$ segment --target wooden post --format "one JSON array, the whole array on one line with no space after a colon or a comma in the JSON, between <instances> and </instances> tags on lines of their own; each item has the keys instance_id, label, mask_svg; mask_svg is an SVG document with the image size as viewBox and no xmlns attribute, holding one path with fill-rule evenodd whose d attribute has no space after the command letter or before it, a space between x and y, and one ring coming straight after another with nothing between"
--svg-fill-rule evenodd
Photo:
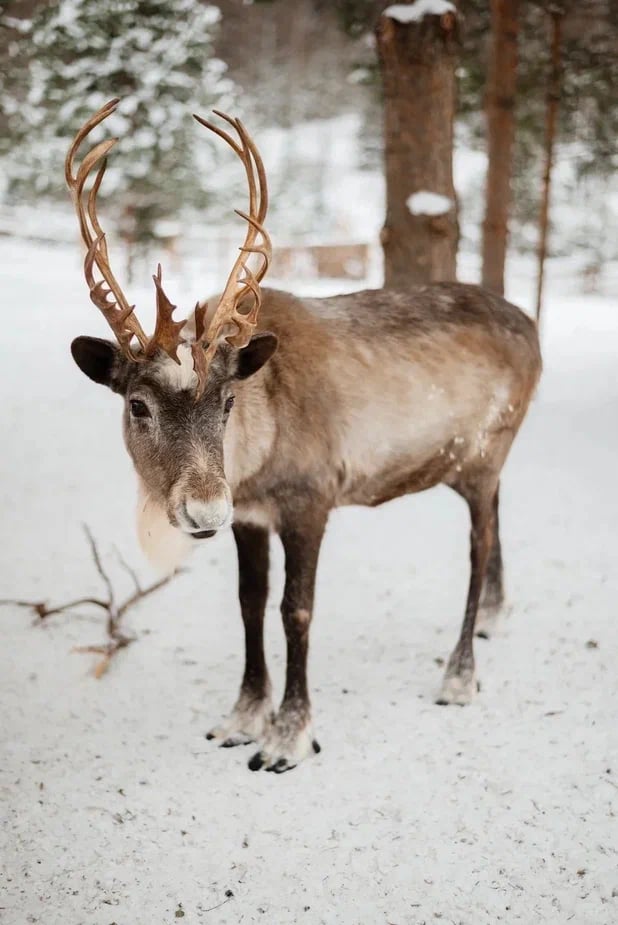
<instances>
[{"instance_id":1,"label":"wooden post","mask_svg":"<svg viewBox=\"0 0 618 925\"><path fill-rule=\"evenodd\" d=\"M551 35L551 62L547 97L545 143L545 159L540 217L539 221L538 272L536 300L536 318L538 324L541 312L544 277L544 267L547 251L551 176L553 163L553 153L561 86L561 39L563 8L554 5L549 12Z\"/></svg>"}]
</instances>

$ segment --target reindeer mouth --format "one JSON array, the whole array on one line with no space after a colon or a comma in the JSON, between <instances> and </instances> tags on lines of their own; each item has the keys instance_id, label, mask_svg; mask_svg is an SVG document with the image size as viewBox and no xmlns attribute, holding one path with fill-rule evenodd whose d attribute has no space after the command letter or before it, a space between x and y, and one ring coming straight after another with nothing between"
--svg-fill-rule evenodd
<instances>
[{"instance_id":1,"label":"reindeer mouth","mask_svg":"<svg viewBox=\"0 0 618 925\"><path fill-rule=\"evenodd\" d=\"M210 538L216 534L217 530L203 530L191 533L192 538L197 539L201 539Z\"/></svg>"}]
</instances>

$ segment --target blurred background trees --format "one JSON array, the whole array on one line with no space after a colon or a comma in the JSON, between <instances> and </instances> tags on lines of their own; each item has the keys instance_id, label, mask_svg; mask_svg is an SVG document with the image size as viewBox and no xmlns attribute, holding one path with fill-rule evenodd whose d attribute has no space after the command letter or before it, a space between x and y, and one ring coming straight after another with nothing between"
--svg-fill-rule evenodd
<instances>
[{"instance_id":1,"label":"blurred background trees","mask_svg":"<svg viewBox=\"0 0 618 925\"><path fill-rule=\"evenodd\" d=\"M105 131L118 135L119 142L106 176L106 193L114 193L119 212L114 216L123 239L137 246L165 233L167 223L176 221L187 205L204 206L207 200L204 180L213 172L214 162L210 145L199 146L187 111L232 105L233 85L225 75L226 66L214 53L213 42L220 15L218 7L189 0L114 0L102 4L96 0L61 0L57 3L36 5L31 20L8 18L16 34L6 48L8 60L3 85L4 140L2 145L10 199L57 197L68 139L88 116L112 97L119 96L122 100L118 113L110 119Z\"/></svg>"},{"instance_id":2,"label":"blurred background trees","mask_svg":"<svg viewBox=\"0 0 618 925\"><path fill-rule=\"evenodd\" d=\"M515 107L516 103L519 18L519 0L490 0L490 37L487 68L487 85L485 101L488 166L487 172L485 214L483 225L482 250L482 284L500 294L504 294L504 275L511 193L512 155L515 130Z\"/></svg>"},{"instance_id":3,"label":"blurred background trees","mask_svg":"<svg viewBox=\"0 0 618 925\"><path fill-rule=\"evenodd\" d=\"M484 280L500 289L506 240L514 251L533 252L537 246L544 156L547 95L550 63L549 3L532 0L465 0L457 4L459 28L444 47L446 69L456 83L454 165L457 204L447 217L401 208L400 184L392 182L397 173L414 186L450 196L448 173L452 155L434 135L451 117L423 85L414 23L402 24L390 17L391 35L407 51L397 66L407 66L407 99L418 104L408 126L402 165L392 166L399 115L388 112L404 98L392 89L382 41L385 3L375 0L264 0L248 4L240 0L147 0L7 0L0 21L0 153L4 186L0 191L6 210L28 202L56 201L66 208L61 162L68 140L86 113L116 94L124 99L114 130L121 139L106 178L105 201L116 208L116 225L126 239L147 242L173 235L174 226L197 237L207 226L223 226L244 192L236 166L200 135L189 116L194 109L234 108L258 137L266 159L272 195L271 226L277 244L377 243L386 209L389 235L396 201L409 250L399 257L386 255L386 263L401 282L414 267L409 255L423 253L422 234L434 241L417 278L436 278L431 260L434 248L448 242L438 275L447 276L459 221L461 253L485 253ZM617 237L607 228L615 220L618 59L618 0L562 0L561 10L561 77L556 140L550 254L578 253L582 271L591 272L618 257ZM517 20L517 66L496 67L501 58L498 11L510 7ZM442 28L444 19L430 15L417 28ZM383 133L385 113L388 186L384 188ZM512 145L503 122L512 116ZM487 152L494 168L487 175ZM513 103L503 104L514 90Z\"/></svg>"}]
</instances>

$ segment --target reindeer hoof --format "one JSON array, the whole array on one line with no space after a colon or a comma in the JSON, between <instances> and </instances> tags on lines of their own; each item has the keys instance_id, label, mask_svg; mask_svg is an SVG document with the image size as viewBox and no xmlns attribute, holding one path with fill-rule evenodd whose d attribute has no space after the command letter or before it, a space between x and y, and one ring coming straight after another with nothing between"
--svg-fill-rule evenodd
<instances>
[{"instance_id":1,"label":"reindeer hoof","mask_svg":"<svg viewBox=\"0 0 618 925\"><path fill-rule=\"evenodd\" d=\"M249 744L255 740L252 737L243 733L237 733L228 737L224 741L220 743L220 748L229 748Z\"/></svg>"},{"instance_id":2,"label":"reindeer hoof","mask_svg":"<svg viewBox=\"0 0 618 925\"><path fill-rule=\"evenodd\" d=\"M266 758L265 754L263 752L259 752L254 754L248 763L248 768L252 771L258 771L264 766Z\"/></svg>"},{"instance_id":3,"label":"reindeer hoof","mask_svg":"<svg viewBox=\"0 0 618 925\"><path fill-rule=\"evenodd\" d=\"M263 768L269 772L280 774L293 769L296 767L296 763L284 758L279 758L273 762L266 752L262 751L255 754L251 759L248 764L249 769L253 771L257 771Z\"/></svg>"},{"instance_id":4,"label":"reindeer hoof","mask_svg":"<svg viewBox=\"0 0 618 925\"><path fill-rule=\"evenodd\" d=\"M214 741L222 747L227 748L248 744L262 739L267 733L274 716L270 699L254 700L241 696L229 717L206 734L206 739Z\"/></svg>"},{"instance_id":5,"label":"reindeer hoof","mask_svg":"<svg viewBox=\"0 0 618 925\"><path fill-rule=\"evenodd\" d=\"M435 702L438 705L449 705L454 704L462 706L471 702L480 688L473 671L457 675L445 676L440 693Z\"/></svg>"},{"instance_id":6,"label":"reindeer hoof","mask_svg":"<svg viewBox=\"0 0 618 925\"><path fill-rule=\"evenodd\" d=\"M278 774L291 770L306 758L321 751L319 743L312 738L307 727L296 729L287 725L285 717L274 723L260 751L253 755L248 764L249 770L256 771L263 769Z\"/></svg>"},{"instance_id":7,"label":"reindeer hoof","mask_svg":"<svg viewBox=\"0 0 618 925\"><path fill-rule=\"evenodd\" d=\"M475 635L478 637L488 639L496 634L500 624L500 618L502 610L502 602L482 605L479 608L475 624Z\"/></svg>"}]
</instances>

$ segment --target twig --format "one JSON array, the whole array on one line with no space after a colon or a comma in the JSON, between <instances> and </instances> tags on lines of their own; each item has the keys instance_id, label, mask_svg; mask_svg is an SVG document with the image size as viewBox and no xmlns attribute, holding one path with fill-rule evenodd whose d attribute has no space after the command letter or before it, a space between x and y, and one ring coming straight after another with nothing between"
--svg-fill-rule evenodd
<instances>
[{"instance_id":1,"label":"twig","mask_svg":"<svg viewBox=\"0 0 618 925\"><path fill-rule=\"evenodd\" d=\"M46 602L35 602L12 599L0 599L0 605L11 605L26 608L33 610L40 620L55 614L67 611L83 604L89 604L100 607L107 611L109 606L108 602L95 598L85 597L53 607L49 607Z\"/></svg>"},{"instance_id":2,"label":"twig","mask_svg":"<svg viewBox=\"0 0 618 925\"><path fill-rule=\"evenodd\" d=\"M185 572L185 569L178 569L172 574L161 579L145 589L140 589L130 596L123 604L119 606L116 613L118 619L122 618L128 609L132 606L139 600L143 599L157 591L166 585L175 577Z\"/></svg>"},{"instance_id":3,"label":"twig","mask_svg":"<svg viewBox=\"0 0 618 925\"><path fill-rule=\"evenodd\" d=\"M111 641L105 644L95 645L75 646L72 651L79 653L91 653L103 656L95 665L93 669L93 674L95 678L99 679L105 674L108 669L112 659L121 649L126 647L131 643L135 641L135 637L131 637L122 635L116 635Z\"/></svg>"},{"instance_id":4,"label":"twig","mask_svg":"<svg viewBox=\"0 0 618 925\"><path fill-rule=\"evenodd\" d=\"M232 897L229 897L220 903L212 907L202 910L206 913L213 911L220 908L231 900Z\"/></svg>"},{"instance_id":5,"label":"twig","mask_svg":"<svg viewBox=\"0 0 618 925\"><path fill-rule=\"evenodd\" d=\"M141 591L140 583L135 571L130 567L116 546L114 546L114 550L119 563L123 568L130 576L134 584L136 591Z\"/></svg>"},{"instance_id":6,"label":"twig","mask_svg":"<svg viewBox=\"0 0 618 925\"><path fill-rule=\"evenodd\" d=\"M125 635L120 628L120 621L129 608L166 585L178 574L180 570L170 575L165 577L146 588L137 590L122 604L117 609L109 607L106 625L106 629L109 640L107 644L77 647L74 651L102 654L103 658L96 664L93 672L96 678L100 678L106 672L113 657L119 651L135 641L135 637Z\"/></svg>"},{"instance_id":7,"label":"twig","mask_svg":"<svg viewBox=\"0 0 618 925\"><path fill-rule=\"evenodd\" d=\"M107 614L105 627L108 641L101 644L74 647L73 651L83 653L93 653L102 656L93 669L94 676L99 679L107 671L112 659L119 651L135 641L135 637L126 634L122 631L121 622L126 612L140 601L159 590L184 571L180 569L145 588L141 587L136 573L116 550L119 562L132 579L135 589L123 603L116 605L112 582L103 566L97 544L88 526L83 526L90 548L95 567L108 592L107 600L93 597L79 598L60 605L50 607L45 601L29 601L17 599L0 599L0 605L12 605L30 609L38 616L38 623L52 615L69 611L83 604L90 604L104 610Z\"/></svg>"},{"instance_id":8,"label":"twig","mask_svg":"<svg viewBox=\"0 0 618 925\"><path fill-rule=\"evenodd\" d=\"M102 565L97 546L93 536L87 524L83 523L83 528L89 543L96 568L108 591L108 603L111 610L114 606L114 597L113 588L110 580Z\"/></svg>"}]
</instances>

